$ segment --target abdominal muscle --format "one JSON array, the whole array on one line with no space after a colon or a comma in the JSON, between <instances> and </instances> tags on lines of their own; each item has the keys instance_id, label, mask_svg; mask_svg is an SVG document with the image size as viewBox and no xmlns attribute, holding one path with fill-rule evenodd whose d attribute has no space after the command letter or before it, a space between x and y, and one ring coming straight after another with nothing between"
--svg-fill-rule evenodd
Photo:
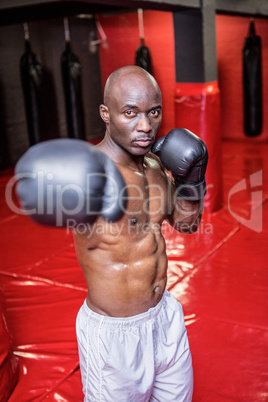
<instances>
[{"instance_id":1,"label":"abdominal muscle","mask_svg":"<svg viewBox=\"0 0 268 402\"><path fill-rule=\"evenodd\" d=\"M165 241L160 231L154 232L150 226L148 230L142 233L130 235L122 233L116 238L113 236L102 236L94 235L94 239L87 241L86 237L74 234L75 246L78 259L86 280L88 288L87 303L90 309L100 314L115 317L127 317L139 314L147 311L152 307L156 306L161 299L166 286L167 276L167 258L165 250ZM96 243L96 247L91 246Z\"/></svg>"}]
</instances>

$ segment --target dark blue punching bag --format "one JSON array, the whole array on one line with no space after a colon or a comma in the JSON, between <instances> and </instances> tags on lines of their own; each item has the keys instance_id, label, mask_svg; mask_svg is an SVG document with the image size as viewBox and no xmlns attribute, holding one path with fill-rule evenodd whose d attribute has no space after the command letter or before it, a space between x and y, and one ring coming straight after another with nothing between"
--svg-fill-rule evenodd
<instances>
[{"instance_id":1,"label":"dark blue punching bag","mask_svg":"<svg viewBox=\"0 0 268 402\"><path fill-rule=\"evenodd\" d=\"M253 19L250 23L248 36L245 38L243 52L243 78L244 100L244 131L247 136L256 136L260 134L262 130L262 77L261 54L261 40L260 36L256 35L255 30L254 22Z\"/></svg>"}]
</instances>

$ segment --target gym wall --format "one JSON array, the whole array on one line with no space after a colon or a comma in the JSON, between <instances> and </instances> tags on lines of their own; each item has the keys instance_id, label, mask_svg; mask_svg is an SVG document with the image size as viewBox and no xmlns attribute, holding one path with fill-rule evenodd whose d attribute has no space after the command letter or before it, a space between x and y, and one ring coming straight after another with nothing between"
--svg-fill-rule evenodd
<instances>
[{"instance_id":1,"label":"gym wall","mask_svg":"<svg viewBox=\"0 0 268 402\"><path fill-rule=\"evenodd\" d=\"M168 12L150 11L143 11L145 45L149 47L152 59L152 72L158 83L161 89L163 98L163 112L162 123L158 135L161 136L166 134L170 129L174 128L174 104L175 70L174 38L173 23L172 13ZM101 47L100 52L102 75L103 84L111 72L116 69L124 65L135 64L135 56L136 50L140 44L137 13L129 13L110 16L106 15L100 16L100 21L107 37L108 43L108 48Z\"/></svg>"},{"instance_id":2,"label":"gym wall","mask_svg":"<svg viewBox=\"0 0 268 402\"><path fill-rule=\"evenodd\" d=\"M243 69L242 58L242 51L244 43L244 39L248 33L250 19L247 17L239 17L218 15L216 22L218 73L218 78L220 90L221 104L221 125L222 137L225 139L234 139L254 141L268 141L268 116L267 112L268 108L268 19L260 18L255 18L255 24L256 34L261 37L262 45L262 97L263 101L262 108L262 133L257 137L249 138L244 135L243 124L244 115L243 108L243 80L242 73Z\"/></svg>"},{"instance_id":3,"label":"gym wall","mask_svg":"<svg viewBox=\"0 0 268 402\"><path fill-rule=\"evenodd\" d=\"M20 78L20 59L24 51L24 33L22 24L0 26L0 53L1 57L0 70L0 169L13 165L18 159L29 147L29 143L22 90ZM32 47L32 51L37 54L48 81L46 111L49 129L48 137L67 137L67 132L64 99L60 63L60 59L65 47L63 19L53 19L29 23L30 42ZM82 97L84 109L84 116L86 139L92 139L104 135L104 125L100 118L98 109L102 99L101 79L98 48L95 54L89 51L89 38L96 39L96 29L93 19L84 19L72 17L69 21L72 51L78 56L81 65L82 85Z\"/></svg>"},{"instance_id":4,"label":"gym wall","mask_svg":"<svg viewBox=\"0 0 268 402\"><path fill-rule=\"evenodd\" d=\"M115 69L123 65L135 63L135 52L140 43L137 11L125 14L112 15L100 14L100 21L107 37L108 47L101 46L94 54L88 51L89 34L97 35L93 19L80 19L73 17L69 19L73 51L79 58L82 68L82 85L86 132L86 139L100 139L104 133L104 127L99 115L98 108L102 100L102 87L109 74ZM221 106L221 135L223 139L237 139L247 141L268 141L268 119L266 111L268 107L268 19L255 18L256 32L262 39L263 108L263 131L257 138L246 138L243 129L242 52L244 40L248 32L249 18L217 15L216 24L218 72ZM20 58L24 51L24 36L22 24L0 27L0 150L0 169L13 165L29 146L19 69ZM175 107L174 103L175 73L174 36L172 12L144 11L144 21L145 43L150 49L153 63L153 73L161 88L163 96L163 119L158 136L165 135L175 124ZM51 84L49 108L52 137L63 137L67 135L62 83L60 71L60 57L65 47L63 25L62 19L53 19L29 23L30 39L33 50L38 56L50 79Z\"/></svg>"},{"instance_id":5,"label":"gym wall","mask_svg":"<svg viewBox=\"0 0 268 402\"><path fill-rule=\"evenodd\" d=\"M232 139L260 141L268 140L268 117L266 112L268 108L268 19L255 18L256 33L262 37L262 62L263 84L263 129L261 135L252 139L245 136L243 126L243 94L242 71L242 51L245 37L247 36L250 18L244 17L216 15L216 34L218 69L218 80L220 92L221 112L221 135L223 139ZM163 97L163 118L161 127L159 131L159 137L165 134L175 125L174 99L175 79L174 37L172 16L171 12L144 11L144 22L145 44L150 48L153 66L153 73L161 88ZM138 17L136 12L126 14L101 16L101 22L108 39L109 48L100 48L101 63L103 82L113 70L127 64L133 64L135 59L135 52L139 44Z\"/></svg>"}]
</instances>

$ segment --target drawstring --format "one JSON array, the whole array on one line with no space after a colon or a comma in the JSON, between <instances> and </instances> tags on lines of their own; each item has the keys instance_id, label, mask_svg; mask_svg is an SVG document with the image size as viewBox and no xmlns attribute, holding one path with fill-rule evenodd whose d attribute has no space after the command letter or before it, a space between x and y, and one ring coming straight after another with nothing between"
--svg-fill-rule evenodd
<instances>
[{"instance_id":1,"label":"drawstring","mask_svg":"<svg viewBox=\"0 0 268 402\"><path fill-rule=\"evenodd\" d=\"M98 327L98 339L97 346L98 350L99 368L100 388L99 390L100 396L100 402L101 402L102 398L102 372L100 362L100 333L104 317L105 316L102 316Z\"/></svg>"}]
</instances>

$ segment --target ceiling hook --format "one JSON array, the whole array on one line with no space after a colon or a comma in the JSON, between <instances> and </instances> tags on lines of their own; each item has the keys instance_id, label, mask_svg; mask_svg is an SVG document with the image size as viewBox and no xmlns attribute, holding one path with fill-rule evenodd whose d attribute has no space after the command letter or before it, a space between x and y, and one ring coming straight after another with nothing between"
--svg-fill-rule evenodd
<instances>
[{"instance_id":1,"label":"ceiling hook","mask_svg":"<svg viewBox=\"0 0 268 402\"><path fill-rule=\"evenodd\" d=\"M69 22L68 18L65 17L63 20L64 24L64 34L65 40L66 42L70 42L71 40L70 35Z\"/></svg>"},{"instance_id":2,"label":"ceiling hook","mask_svg":"<svg viewBox=\"0 0 268 402\"><path fill-rule=\"evenodd\" d=\"M99 45L102 45L107 48L108 47L107 38L107 37L104 31L98 18L97 16L95 19L95 21L97 30L99 35L101 39L93 40L94 33L92 32L90 36L89 45L89 51L92 53L96 53L98 44Z\"/></svg>"},{"instance_id":3,"label":"ceiling hook","mask_svg":"<svg viewBox=\"0 0 268 402\"><path fill-rule=\"evenodd\" d=\"M27 22L25 22L24 24L23 22L24 36L25 41L29 41L30 37L29 32L29 27Z\"/></svg>"}]
</instances>

